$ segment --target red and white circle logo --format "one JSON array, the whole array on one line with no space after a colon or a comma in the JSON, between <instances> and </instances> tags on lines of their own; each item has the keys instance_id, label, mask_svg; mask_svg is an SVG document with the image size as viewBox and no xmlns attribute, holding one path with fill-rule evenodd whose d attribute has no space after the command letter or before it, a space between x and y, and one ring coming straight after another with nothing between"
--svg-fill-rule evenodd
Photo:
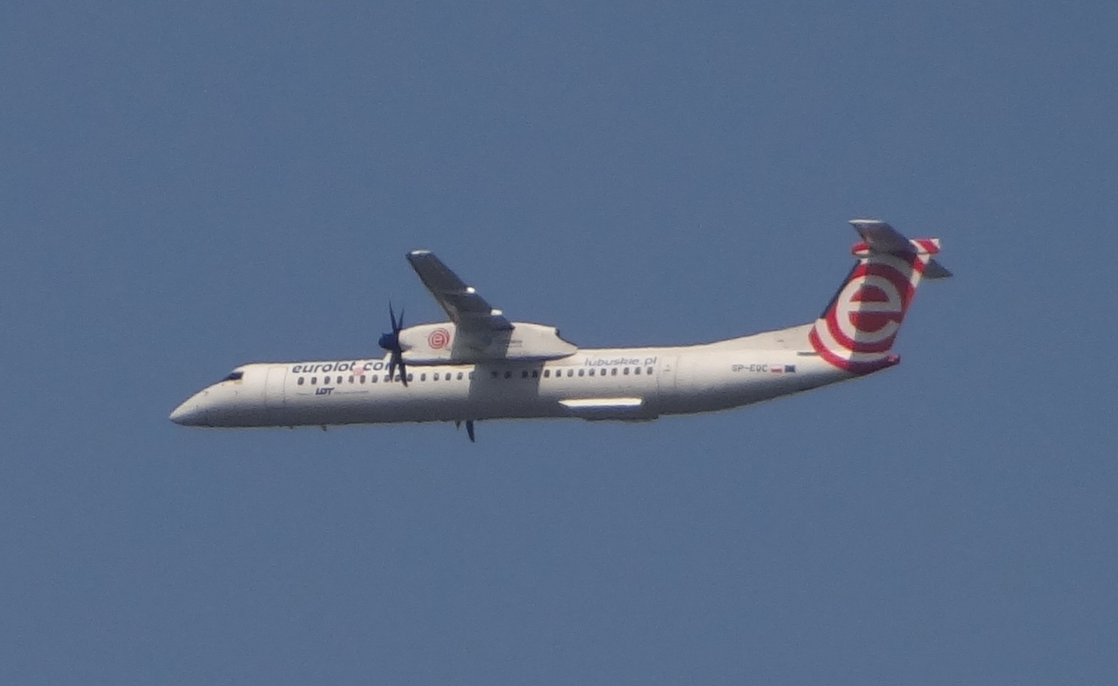
<instances>
[{"instance_id":1,"label":"red and white circle logo","mask_svg":"<svg viewBox=\"0 0 1118 686\"><path fill-rule=\"evenodd\" d=\"M897 358L889 352L915 289L913 282L923 266L919 256L875 255L857 266L821 319L817 321L809 337L814 348L822 357L838 367L858 373L866 373L894 364Z\"/></svg>"},{"instance_id":2,"label":"red and white circle logo","mask_svg":"<svg viewBox=\"0 0 1118 686\"><path fill-rule=\"evenodd\" d=\"M427 341L430 348L436 350L444 349L449 343L450 339L450 335L447 329L441 327L432 331L428 336Z\"/></svg>"}]
</instances>

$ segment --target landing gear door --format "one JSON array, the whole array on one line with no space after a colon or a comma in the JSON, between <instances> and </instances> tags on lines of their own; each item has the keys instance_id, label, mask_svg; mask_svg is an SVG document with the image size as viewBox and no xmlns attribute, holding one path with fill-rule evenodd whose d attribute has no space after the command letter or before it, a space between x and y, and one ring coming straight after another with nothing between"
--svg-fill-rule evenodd
<instances>
[{"instance_id":1,"label":"landing gear door","mask_svg":"<svg viewBox=\"0 0 1118 686\"><path fill-rule=\"evenodd\" d=\"M287 371L287 366L273 365L268 368L265 391L265 406L269 409L281 409L285 406L284 388Z\"/></svg>"}]
</instances>

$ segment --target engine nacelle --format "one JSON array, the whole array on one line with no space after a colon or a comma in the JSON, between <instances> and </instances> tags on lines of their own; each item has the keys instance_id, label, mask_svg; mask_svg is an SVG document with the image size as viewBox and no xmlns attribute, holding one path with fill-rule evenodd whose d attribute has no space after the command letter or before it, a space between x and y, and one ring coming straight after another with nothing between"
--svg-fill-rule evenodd
<instances>
[{"instance_id":1,"label":"engine nacelle","mask_svg":"<svg viewBox=\"0 0 1118 686\"><path fill-rule=\"evenodd\" d=\"M399 340L405 364L413 365L464 364L499 360L542 361L566 357L576 353L579 347L562 339L556 327L524 322L512 322L512 329L501 331L485 331L481 333L460 332L452 322L410 326L400 331Z\"/></svg>"}]
</instances>

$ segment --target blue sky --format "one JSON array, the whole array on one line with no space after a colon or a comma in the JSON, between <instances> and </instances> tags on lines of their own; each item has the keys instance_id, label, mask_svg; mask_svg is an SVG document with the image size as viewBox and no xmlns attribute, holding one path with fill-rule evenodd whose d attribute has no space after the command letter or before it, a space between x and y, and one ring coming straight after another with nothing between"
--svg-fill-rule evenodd
<instances>
[{"instance_id":1,"label":"blue sky","mask_svg":"<svg viewBox=\"0 0 1118 686\"><path fill-rule=\"evenodd\" d=\"M1115 378L1115 215L1118 8L1111 3L665 3L15 3L0 6L0 321L5 380L0 395L0 681L7 683L890 684L1107 683L1118 677ZM880 216L910 235L940 236L953 280L924 285L897 343L903 364L867 379L738 411L640 425L483 422L476 446L447 425L224 432L181 429L165 419L179 400L245 361L375 356L391 298L416 323L441 315L402 257L409 248L431 248L513 318L554 324L581 346L698 342L807 321L819 312L850 265L851 216Z\"/></svg>"}]
</instances>

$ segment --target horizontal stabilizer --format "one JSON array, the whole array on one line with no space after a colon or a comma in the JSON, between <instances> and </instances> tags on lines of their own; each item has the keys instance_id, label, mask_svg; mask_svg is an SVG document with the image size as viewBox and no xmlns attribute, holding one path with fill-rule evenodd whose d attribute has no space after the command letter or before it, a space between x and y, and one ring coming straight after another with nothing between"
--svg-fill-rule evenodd
<instances>
[{"instance_id":1,"label":"horizontal stabilizer","mask_svg":"<svg viewBox=\"0 0 1118 686\"><path fill-rule=\"evenodd\" d=\"M875 219L854 219L849 222L855 229L870 249L875 252L885 253L902 252L911 252L913 248L909 240L903 235L886 222Z\"/></svg>"},{"instance_id":2,"label":"horizontal stabilizer","mask_svg":"<svg viewBox=\"0 0 1118 686\"><path fill-rule=\"evenodd\" d=\"M938 279L950 277L954 274L944 267L936 260L932 258L926 266L923 274L923 278L928 279Z\"/></svg>"}]
</instances>

